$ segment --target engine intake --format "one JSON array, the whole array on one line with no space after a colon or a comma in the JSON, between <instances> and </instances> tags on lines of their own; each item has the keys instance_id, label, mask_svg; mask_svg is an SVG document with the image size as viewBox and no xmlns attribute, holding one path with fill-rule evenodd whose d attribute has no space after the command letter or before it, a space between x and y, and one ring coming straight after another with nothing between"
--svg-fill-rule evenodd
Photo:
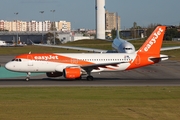
<instances>
[{"instance_id":1,"label":"engine intake","mask_svg":"<svg viewBox=\"0 0 180 120\"><path fill-rule=\"evenodd\" d=\"M72 68L66 68L63 70L63 74L66 79L73 79L80 78L81 74L81 69L79 68L74 68L70 67Z\"/></svg>"}]
</instances>

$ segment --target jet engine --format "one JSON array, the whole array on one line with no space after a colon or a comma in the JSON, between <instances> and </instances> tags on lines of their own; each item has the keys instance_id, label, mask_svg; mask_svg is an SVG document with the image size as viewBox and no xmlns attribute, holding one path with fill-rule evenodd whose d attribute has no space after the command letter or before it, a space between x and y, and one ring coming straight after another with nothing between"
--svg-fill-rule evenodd
<instances>
[{"instance_id":1,"label":"jet engine","mask_svg":"<svg viewBox=\"0 0 180 120\"><path fill-rule=\"evenodd\" d=\"M61 72L48 72L45 74L49 77L59 77L63 75L63 73Z\"/></svg>"},{"instance_id":2,"label":"jet engine","mask_svg":"<svg viewBox=\"0 0 180 120\"><path fill-rule=\"evenodd\" d=\"M80 68L68 67L70 68L66 68L63 70L63 74L66 79L73 79L80 78L82 73L81 74L81 69Z\"/></svg>"}]
</instances>

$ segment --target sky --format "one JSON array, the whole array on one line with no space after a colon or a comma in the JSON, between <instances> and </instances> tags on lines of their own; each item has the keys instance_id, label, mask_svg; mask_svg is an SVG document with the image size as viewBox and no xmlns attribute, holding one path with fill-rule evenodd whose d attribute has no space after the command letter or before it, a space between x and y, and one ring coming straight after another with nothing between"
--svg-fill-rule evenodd
<instances>
[{"instance_id":1,"label":"sky","mask_svg":"<svg viewBox=\"0 0 180 120\"><path fill-rule=\"evenodd\" d=\"M48 20L53 21L58 21L63 20L71 22L72 29L84 28L87 29L95 29L95 0L0 0L0 20L6 20L10 21L18 19L18 20L27 21L33 20L40 21ZM180 15L179 10L180 0L105 0L106 5L106 9L110 12L118 12L121 19L121 29L129 28L132 27L135 21L137 25L146 27L152 23L154 24L175 25L180 25ZM42 15L40 11L45 11ZM51 12L51 10L55 10L55 12ZM18 15L14 14L18 12Z\"/></svg>"}]
</instances>

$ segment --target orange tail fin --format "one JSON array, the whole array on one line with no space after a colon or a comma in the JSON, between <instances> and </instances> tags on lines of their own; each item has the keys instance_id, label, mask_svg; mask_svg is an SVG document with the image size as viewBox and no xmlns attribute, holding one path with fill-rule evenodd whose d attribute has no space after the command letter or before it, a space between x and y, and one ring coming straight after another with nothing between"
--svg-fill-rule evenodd
<instances>
[{"instance_id":1,"label":"orange tail fin","mask_svg":"<svg viewBox=\"0 0 180 120\"><path fill-rule=\"evenodd\" d=\"M164 34L165 34L166 26L157 26L156 28L150 36L138 51L139 52L154 54L160 54L160 50L162 45Z\"/></svg>"}]
</instances>

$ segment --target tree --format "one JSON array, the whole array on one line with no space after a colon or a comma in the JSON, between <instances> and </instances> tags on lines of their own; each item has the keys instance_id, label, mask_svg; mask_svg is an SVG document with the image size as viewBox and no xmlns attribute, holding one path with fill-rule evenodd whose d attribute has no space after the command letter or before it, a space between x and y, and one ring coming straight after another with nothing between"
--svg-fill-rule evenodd
<instances>
[{"instance_id":1,"label":"tree","mask_svg":"<svg viewBox=\"0 0 180 120\"><path fill-rule=\"evenodd\" d=\"M52 22L51 25L50 30L53 31L57 31L55 24L55 22Z\"/></svg>"},{"instance_id":2,"label":"tree","mask_svg":"<svg viewBox=\"0 0 180 120\"><path fill-rule=\"evenodd\" d=\"M47 43L49 42L49 44L54 44L54 33L48 32L49 33L45 34L45 38ZM60 40L57 38L58 34L56 32L55 34L55 43L57 44L61 44Z\"/></svg>"},{"instance_id":3,"label":"tree","mask_svg":"<svg viewBox=\"0 0 180 120\"><path fill-rule=\"evenodd\" d=\"M137 28L137 23L135 22L134 21L133 26L134 29Z\"/></svg>"},{"instance_id":4,"label":"tree","mask_svg":"<svg viewBox=\"0 0 180 120\"><path fill-rule=\"evenodd\" d=\"M116 37L116 30L114 29L112 29L111 32L112 39L115 39Z\"/></svg>"},{"instance_id":5,"label":"tree","mask_svg":"<svg viewBox=\"0 0 180 120\"><path fill-rule=\"evenodd\" d=\"M156 24L150 23L152 24L148 25L146 32L147 37L149 37L157 26L161 24Z\"/></svg>"},{"instance_id":6,"label":"tree","mask_svg":"<svg viewBox=\"0 0 180 120\"><path fill-rule=\"evenodd\" d=\"M132 36L130 37L135 38L139 38L140 36L139 30L143 28L142 27L137 25L136 21L135 23L134 21L133 26L134 27L130 28L131 34Z\"/></svg>"},{"instance_id":7,"label":"tree","mask_svg":"<svg viewBox=\"0 0 180 120\"><path fill-rule=\"evenodd\" d=\"M172 40L172 38L179 38L180 37L180 33L178 32L177 28L168 28L166 31L165 35L165 39L168 40Z\"/></svg>"}]
</instances>

